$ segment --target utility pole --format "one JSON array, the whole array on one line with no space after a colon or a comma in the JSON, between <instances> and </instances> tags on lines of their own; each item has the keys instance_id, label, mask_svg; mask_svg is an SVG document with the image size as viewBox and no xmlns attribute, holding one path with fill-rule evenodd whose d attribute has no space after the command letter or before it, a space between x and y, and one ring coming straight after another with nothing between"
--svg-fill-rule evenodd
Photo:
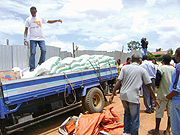
<instances>
[{"instance_id":1,"label":"utility pole","mask_svg":"<svg viewBox=\"0 0 180 135\"><path fill-rule=\"evenodd\" d=\"M75 50L77 53L77 51L79 47L78 46L74 46L74 42L72 43L73 47L73 58L75 58Z\"/></svg>"},{"instance_id":2,"label":"utility pole","mask_svg":"<svg viewBox=\"0 0 180 135\"><path fill-rule=\"evenodd\" d=\"M122 45L122 50L120 58L122 60L124 48L124 45Z\"/></svg>"},{"instance_id":3,"label":"utility pole","mask_svg":"<svg viewBox=\"0 0 180 135\"><path fill-rule=\"evenodd\" d=\"M75 58L75 51L74 46L74 42L72 42L73 48L73 58Z\"/></svg>"},{"instance_id":4,"label":"utility pole","mask_svg":"<svg viewBox=\"0 0 180 135\"><path fill-rule=\"evenodd\" d=\"M7 39L7 45L9 45L9 39Z\"/></svg>"}]
</instances>

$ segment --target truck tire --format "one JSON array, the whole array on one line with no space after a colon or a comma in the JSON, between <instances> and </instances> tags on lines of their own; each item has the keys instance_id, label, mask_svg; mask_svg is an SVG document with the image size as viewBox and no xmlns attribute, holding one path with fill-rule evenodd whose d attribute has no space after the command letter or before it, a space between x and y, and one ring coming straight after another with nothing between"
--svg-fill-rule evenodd
<instances>
[{"instance_id":1,"label":"truck tire","mask_svg":"<svg viewBox=\"0 0 180 135\"><path fill-rule=\"evenodd\" d=\"M88 113L97 113L102 112L103 108L104 108L105 102L104 96L102 92L99 88L95 87L93 88L91 88L88 92L85 98L84 104L86 109L90 112Z\"/></svg>"}]
</instances>

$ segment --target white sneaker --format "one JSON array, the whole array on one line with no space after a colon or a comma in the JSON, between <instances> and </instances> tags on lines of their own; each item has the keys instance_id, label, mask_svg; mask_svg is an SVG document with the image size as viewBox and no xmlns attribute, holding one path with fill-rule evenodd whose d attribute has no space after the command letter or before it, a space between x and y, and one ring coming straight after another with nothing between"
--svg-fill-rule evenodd
<instances>
[{"instance_id":1,"label":"white sneaker","mask_svg":"<svg viewBox=\"0 0 180 135\"><path fill-rule=\"evenodd\" d=\"M128 133L127 133L123 133L123 135L132 135Z\"/></svg>"}]
</instances>

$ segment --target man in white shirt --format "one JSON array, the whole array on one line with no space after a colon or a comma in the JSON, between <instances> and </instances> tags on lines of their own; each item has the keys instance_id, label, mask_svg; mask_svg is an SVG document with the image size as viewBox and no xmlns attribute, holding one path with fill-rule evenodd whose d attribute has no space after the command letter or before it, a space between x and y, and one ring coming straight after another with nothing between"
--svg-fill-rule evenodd
<instances>
[{"instance_id":1,"label":"man in white shirt","mask_svg":"<svg viewBox=\"0 0 180 135\"><path fill-rule=\"evenodd\" d=\"M39 45L41 52L41 54L38 65L39 64L40 66L45 60L46 53L45 38L43 33L42 24L49 23L61 22L62 24L62 20L58 19L59 20L48 20L42 17L36 15L37 12L36 7L31 7L30 10L31 16L28 17L25 22L24 40L24 44L27 45L27 40L28 30L29 28L30 36L30 71L33 71L35 68L35 60L36 48L37 44Z\"/></svg>"},{"instance_id":2,"label":"man in white shirt","mask_svg":"<svg viewBox=\"0 0 180 135\"><path fill-rule=\"evenodd\" d=\"M113 90L112 96L110 97L109 102L112 103L116 90L118 89L122 81L122 86L120 92L120 98L122 102L124 109L124 133L122 134L126 135L124 134L138 135L139 125L140 105L139 94L139 90L142 85L142 82L144 82L148 88L148 89L152 95L155 101L155 104L159 106L159 104L156 100L156 98L153 91L150 78L146 70L139 66L139 55L136 54L132 55L132 64L127 65L122 67L122 69L119 76L117 80L117 82Z\"/></svg>"},{"instance_id":3,"label":"man in white shirt","mask_svg":"<svg viewBox=\"0 0 180 135\"><path fill-rule=\"evenodd\" d=\"M148 56L146 55L143 56L143 61L141 65L140 66L142 67L147 71L152 82L153 91L155 88L155 82L156 72L155 65L150 61L148 61ZM143 91L143 96L144 104L146 108L145 112L150 114L154 112L154 101L152 96L148 90L148 89L144 83L143 83L142 87Z\"/></svg>"}]
</instances>

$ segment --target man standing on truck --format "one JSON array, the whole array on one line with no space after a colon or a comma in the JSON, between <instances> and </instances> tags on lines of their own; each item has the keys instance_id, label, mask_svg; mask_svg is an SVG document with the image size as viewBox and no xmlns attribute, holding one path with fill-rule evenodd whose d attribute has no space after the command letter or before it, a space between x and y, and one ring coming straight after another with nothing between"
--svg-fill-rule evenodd
<instances>
[{"instance_id":1,"label":"man standing on truck","mask_svg":"<svg viewBox=\"0 0 180 135\"><path fill-rule=\"evenodd\" d=\"M142 52L143 50L142 54L142 58L144 55L147 55L148 41L147 42L146 38L142 38L141 40Z\"/></svg>"},{"instance_id":2,"label":"man standing on truck","mask_svg":"<svg viewBox=\"0 0 180 135\"><path fill-rule=\"evenodd\" d=\"M142 85L143 82L147 85L148 89L153 96L154 100L155 100L155 104L159 106L159 104L157 100L156 99L154 92L152 88L152 83L148 74L146 70L139 66L139 55L135 54L133 55L132 56L132 64L127 65L122 67L122 69L119 76L118 77L117 82L113 90L112 96L110 97L109 102L112 103L116 90L118 89L122 80L122 84L120 92L120 98L121 100L125 111L124 116L124 134L138 135L139 125L140 105L139 94L139 90Z\"/></svg>"},{"instance_id":3,"label":"man standing on truck","mask_svg":"<svg viewBox=\"0 0 180 135\"><path fill-rule=\"evenodd\" d=\"M42 29L42 24L49 23L61 22L62 24L62 20L61 19L55 20L47 20L47 19L36 15L37 12L36 7L32 6L30 9L31 16L28 17L25 22L24 40L24 45L27 45L27 42L28 28L30 32L30 71L33 71L35 68L35 60L36 48L37 44L39 45L41 52L41 54L38 65L39 64L40 66L45 60L46 53L45 38Z\"/></svg>"}]
</instances>

